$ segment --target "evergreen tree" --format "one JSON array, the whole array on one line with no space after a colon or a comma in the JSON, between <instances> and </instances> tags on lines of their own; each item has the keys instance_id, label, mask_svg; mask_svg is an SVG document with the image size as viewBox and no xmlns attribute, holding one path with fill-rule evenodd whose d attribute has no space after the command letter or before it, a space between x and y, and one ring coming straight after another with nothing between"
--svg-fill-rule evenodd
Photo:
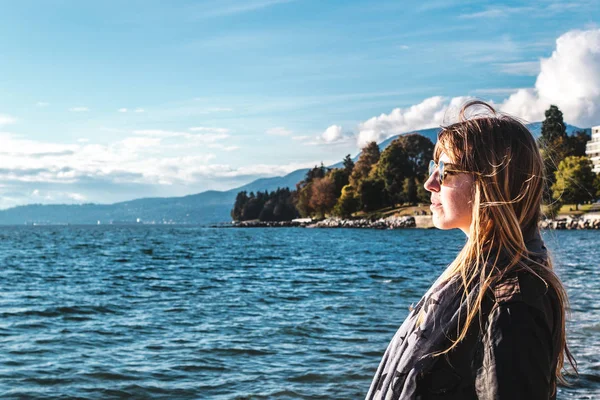
<instances>
[{"instance_id":1,"label":"evergreen tree","mask_svg":"<svg viewBox=\"0 0 600 400\"><path fill-rule=\"evenodd\" d=\"M231 211L231 216L234 221L240 221L242 218L242 213L245 206L248 201L248 196L246 191L241 191L237 194L233 209Z\"/></svg>"},{"instance_id":2,"label":"evergreen tree","mask_svg":"<svg viewBox=\"0 0 600 400\"><path fill-rule=\"evenodd\" d=\"M544 198L545 202L550 203L552 196L552 187L556 180L555 173L560 162L564 159L568 152L568 137L566 133L566 126L563 120L563 115L556 105L551 105L549 109L545 111L545 120L542 122L541 135L539 139L539 144L543 160L546 179L544 187Z\"/></svg>"},{"instance_id":3,"label":"evergreen tree","mask_svg":"<svg viewBox=\"0 0 600 400\"><path fill-rule=\"evenodd\" d=\"M351 154L347 154L343 161L343 168L349 178L351 175L355 164L350 155Z\"/></svg>"},{"instance_id":4,"label":"evergreen tree","mask_svg":"<svg viewBox=\"0 0 600 400\"><path fill-rule=\"evenodd\" d=\"M551 105L549 109L545 111L545 119L542 124L541 131L541 135L540 139L543 144L553 143L562 138L566 140L567 136L566 131L566 126L563 120L563 114L556 105Z\"/></svg>"}]
</instances>

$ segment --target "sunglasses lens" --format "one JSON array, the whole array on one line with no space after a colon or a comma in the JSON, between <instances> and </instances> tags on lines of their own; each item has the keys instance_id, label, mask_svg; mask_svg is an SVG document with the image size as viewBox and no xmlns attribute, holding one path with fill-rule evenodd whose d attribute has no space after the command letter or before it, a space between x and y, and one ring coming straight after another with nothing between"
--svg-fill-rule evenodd
<instances>
[{"instance_id":1,"label":"sunglasses lens","mask_svg":"<svg viewBox=\"0 0 600 400\"><path fill-rule=\"evenodd\" d=\"M436 165L434 161L432 159L429 164L428 171L430 177L435 171Z\"/></svg>"},{"instance_id":2,"label":"sunglasses lens","mask_svg":"<svg viewBox=\"0 0 600 400\"><path fill-rule=\"evenodd\" d=\"M439 179L440 187L443 183L444 178L445 174L444 172L445 168L445 165L443 161L440 161L438 166L439 172Z\"/></svg>"}]
</instances>

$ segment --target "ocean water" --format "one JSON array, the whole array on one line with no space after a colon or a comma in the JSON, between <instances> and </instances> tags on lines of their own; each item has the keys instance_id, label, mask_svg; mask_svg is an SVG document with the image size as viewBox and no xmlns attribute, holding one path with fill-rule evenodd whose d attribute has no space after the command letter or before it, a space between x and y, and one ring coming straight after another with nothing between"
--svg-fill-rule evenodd
<instances>
[{"instance_id":1,"label":"ocean water","mask_svg":"<svg viewBox=\"0 0 600 400\"><path fill-rule=\"evenodd\" d=\"M225 229L162 226L6 227L0 228L0 398L164 399L363 399L385 348L408 312L465 242L463 233L432 230L324 230L291 228L269 229ZM592 231L548 231L543 234L556 259L556 267L570 294L569 345L579 364L580 378L571 378L572 387L559 387L558 399L600 399L600 280L598 266L600 233Z\"/></svg>"}]
</instances>

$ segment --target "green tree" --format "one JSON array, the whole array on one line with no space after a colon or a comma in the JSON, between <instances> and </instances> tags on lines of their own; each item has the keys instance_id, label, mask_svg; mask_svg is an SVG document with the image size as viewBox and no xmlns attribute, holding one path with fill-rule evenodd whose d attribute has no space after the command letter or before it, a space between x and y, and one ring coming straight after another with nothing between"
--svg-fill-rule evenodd
<instances>
[{"instance_id":1,"label":"green tree","mask_svg":"<svg viewBox=\"0 0 600 400\"><path fill-rule=\"evenodd\" d=\"M593 200L596 192L594 185L595 175L592 171L592 163L588 157L582 157L570 156L561 161L555 175L555 182L552 187L553 196L555 200L559 201L564 204L572 203L576 203L576 209L578 209L578 204Z\"/></svg>"},{"instance_id":2,"label":"green tree","mask_svg":"<svg viewBox=\"0 0 600 400\"><path fill-rule=\"evenodd\" d=\"M566 126L563 120L563 115L556 105L551 105L549 109L545 111L545 119L542 123L541 131L541 135L539 139L539 144L544 164L545 174L546 177L544 191L544 198L546 202L550 202L552 197L552 187L556 181L555 173L558 165L567 155L568 151L568 137L566 133Z\"/></svg>"},{"instance_id":3,"label":"green tree","mask_svg":"<svg viewBox=\"0 0 600 400\"><path fill-rule=\"evenodd\" d=\"M298 211L302 217L306 218L311 216L314 211L310 205L310 199L312 195L312 182L300 187L300 182L297 186L295 207Z\"/></svg>"},{"instance_id":4,"label":"green tree","mask_svg":"<svg viewBox=\"0 0 600 400\"><path fill-rule=\"evenodd\" d=\"M405 142L403 138L399 137L394 140L385 148L375 169L375 174L378 179L382 180L386 194L386 198L393 204L400 202L404 202L403 191L403 186L405 179L413 174L413 169L404 146Z\"/></svg>"},{"instance_id":5,"label":"green tree","mask_svg":"<svg viewBox=\"0 0 600 400\"><path fill-rule=\"evenodd\" d=\"M334 185L334 193L336 199L340 197L342 189L344 186L348 185L349 181L349 175L346 169L336 168L331 170L327 173L326 177L331 179Z\"/></svg>"},{"instance_id":6,"label":"green tree","mask_svg":"<svg viewBox=\"0 0 600 400\"><path fill-rule=\"evenodd\" d=\"M382 179L375 177L369 177L361 182L358 190L359 194L361 208L365 211L372 211L383 207L387 202L385 191L385 183Z\"/></svg>"},{"instance_id":7,"label":"green tree","mask_svg":"<svg viewBox=\"0 0 600 400\"><path fill-rule=\"evenodd\" d=\"M242 215L241 220L251 220L258 219L264 205L264 196L261 192L257 192L256 196L253 192L250 192L248 199L242 211Z\"/></svg>"},{"instance_id":8,"label":"green tree","mask_svg":"<svg viewBox=\"0 0 600 400\"><path fill-rule=\"evenodd\" d=\"M360 187L360 182L368 177L371 171L373 166L377 164L381 155L379 147L375 141L369 143L362 149L361 153L357 162L354 166L353 171L350 177L350 184L354 187Z\"/></svg>"},{"instance_id":9,"label":"green tree","mask_svg":"<svg viewBox=\"0 0 600 400\"><path fill-rule=\"evenodd\" d=\"M591 138L591 137L586 130L579 130L574 132L572 136L569 136L567 141L568 145L568 156L586 156L586 147L587 143Z\"/></svg>"},{"instance_id":10,"label":"green tree","mask_svg":"<svg viewBox=\"0 0 600 400\"><path fill-rule=\"evenodd\" d=\"M246 191L241 191L237 194L233 209L231 211L231 216L234 221L239 221L243 218L242 217L243 210L245 206L249 199Z\"/></svg>"},{"instance_id":11,"label":"green tree","mask_svg":"<svg viewBox=\"0 0 600 400\"><path fill-rule=\"evenodd\" d=\"M429 161L432 157L434 146L430 139L418 134L409 134L407 135L401 135L391 142L382 153L376 169L377 176L384 181L388 199L392 204L405 202L414 203L418 201L416 182L426 179Z\"/></svg>"},{"instance_id":12,"label":"green tree","mask_svg":"<svg viewBox=\"0 0 600 400\"><path fill-rule=\"evenodd\" d=\"M428 166L429 162L433 157L434 143L428 138L419 134L414 133L412 134L403 135L399 137L402 142L405 151L414 173L410 176L422 178L428 173Z\"/></svg>"},{"instance_id":13,"label":"green tree","mask_svg":"<svg viewBox=\"0 0 600 400\"><path fill-rule=\"evenodd\" d=\"M360 200L357 195L354 189L351 185L347 185L342 188L341 195L338 200L334 208L333 213L335 215L344 218L349 218L355 212L359 210Z\"/></svg>"},{"instance_id":14,"label":"green tree","mask_svg":"<svg viewBox=\"0 0 600 400\"><path fill-rule=\"evenodd\" d=\"M594 185L595 191L595 200L599 199L600 197L600 173L599 173L595 175Z\"/></svg>"},{"instance_id":15,"label":"green tree","mask_svg":"<svg viewBox=\"0 0 600 400\"><path fill-rule=\"evenodd\" d=\"M563 114L556 105L551 105L549 109L545 111L545 119L542 123L540 141L541 139L542 144L548 143L552 143L559 139L567 139L566 126L563 119Z\"/></svg>"},{"instance_id":16,"label":"green tree","mask_svg":"<svg viewBox=\"0 0 600 400\"><path fill-rule=\"evenodd\" d=\"M351 154L347 154L343 161L343 167L348 177L351 175L355 164L350 155Z\"/></svg>"},{"instance_id":17,"label":"green tree","mask_svg":"<svg viewBox=\"0 0 600 400\"><path fill-rule=\"evenodd\" d=\"M402 194L403 201L410 204L414 204L418 202L417 194L417 187L416 182L414 177L408 177L404 179Z\"/></svg>"}]
</instances>

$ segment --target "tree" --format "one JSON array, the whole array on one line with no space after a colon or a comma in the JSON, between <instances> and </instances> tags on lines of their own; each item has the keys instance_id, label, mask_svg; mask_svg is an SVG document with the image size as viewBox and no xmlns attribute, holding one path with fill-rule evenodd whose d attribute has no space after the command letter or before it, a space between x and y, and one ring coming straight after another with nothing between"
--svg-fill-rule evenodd
<instances>
[{"instance_id":1,"label":"tree","mask_svg":"<svg viewBox=\"0 0 600 400\"><path fill-rule=\"evenodd\" d=\"M384 188L387 194L386 198L393 204L405 201L402 195L403 185L405 178L411 176L413 172L413 168L409 160L404 146L405 142L400 136L389 144L383 152L375 170L376 177L382 180L384 184Z\"/></svg>"},{"instance_id":2,"label":"tree","mask_svg":"<svg viewBox=\"0 0 600 400\"><path fill-rule=\"evenodd\" d=\"M351 154L347 154L343 161L343 167L348 177L352 174L352 170L353 170L355 164L350 155Z\"/></svg>"},{"instance_id":3,"label":"tree","mask_svg":"<svg viewBox=\"0 0 600 400\"><path fill-rule=\"evenodd\" d=\"M251 192L247 201L242 211L242 220L251 220L258 219L263 207L264 203L263 201L264 199L261 192L257 192L256 197L253 192ZM258 196L259 194L262 196Z\"/></svg>"},{"instance_id":4,"label":"tree","mask_svg":"<svg viewBox=\"0 0 600 400\"><path fill-rule=\"evenodd\" d=\"M375 141L369 143L362 149L361 153L357 162L354 166L353 171L350 177L350 184L354 187L358 188L360 186L360 182L368 177L370 173L373 166L376 165L379 160L380 156L380 151L379 147Z\"/></svg>"},{"instance_id":5,"label":"tree","mask_svg":"<svg viewBox=\"0 0 600 400\"><path fill-rule=\"evenodd\" d=\"M327 173L326 178L330 178L334 185L334 194L336 199L340 197L342 189L344 186L348 185L349 181L349 176L345 169L338 168L334 168Z\"/></svg>"},{"instance_id":6,"label":"tree","mask_svg":"<svg viewBox=\"0 0 600 400\"><path fill-rule=\"evenodd\" d=\"M434 146L430 139L418 134L401 135L391 142L382 153L376 169L377 176L385 182L385 189L387 193L387 198L394 204L400 202L417 203L417 195L416 182L427 178L428 166L429 161L432 157ZM408 183L409 187L405 187Z\"/></svg>"},{"instance_id":7,"label":"tree","mask_svg":"<svg viewBox=\"0 0 600 400\"><path fill-rule=\"evenodd\" d=\"M402 143L409 161L413 169L413 174L410 176L417 177L427 176L428 171L428 166L429 162L433 157L434 143L428 138L419 134L414 133L412 134L403 135L398 138Z\"/></svg>"},{"instance_id":8,"label":"tree","mask_svg":"<svg viewBox=\"0 0 600 400\"><path fill-rule=\"evenodd\" d=\"M385 183L382 179L375 177L369 177L361 182L359 189L359 195L361 207L364 211L371 211L379 209L387 203L385 192Z\"/></svg>"},{"instance_id":9,"label":"tree","mask_svg":"<svg viewBox=\"0 0 600 400\"><path fill-rule=\"evenodd\" d=\"M546 202L550 202L552 195L552 186L556 182L555 175L558 164L567 156L568 150L568 137L566 133L566 125L564 124L562 112L555 105L551 105L549 109L545 111L545 119L542 123L541 131L541 135L539 139L539 144L541 151L544 164L545 174L546 177L544 191L544 198Z\"/></svg>"},{"instance_id":10,"label":"tree","mask_svg":"<svg viewBox=\"0 0 600 400\"><path fill-rule=\"evenodd\" d=\"M568 156L586 156L586 146L587 142L591 139L591 137L586 130L579 130L574 132L572 136L569 136L567 141L568 145Z\"/></svg>"},{"instance_id":11,"label":"tree","mask_svg":"<svg viewBox=\"0 0 600 400\"><path fill-rule=\"evenodd\" d=\"M262 209L259 214L258 219L261 221L273 221L274 217L273 213L276 203L276 199L273 198L267 201L266 201Z\"/></svg>"},{"instance_id":12,"label":"tree","mask_svg":"<svg viewBox=\"0 0 600 400\"><path fill-rule=\"evenodd\" d=\"M414 177L408 177L404 179L402 194L403 202L410 203L408 204L413 204L417 203L417 189L415 179Z\"/></svg>"},{"instance_id":13,"label":"tree","mask_svg":"<svg viewBox=\"0 0 600 400\"><path fill-rule=\"evenodd\" d=\"M300 182L297 184L297 188L299 187L301 188L306 186L313 182L316 179L322 178L326 175L327 171L327 169L322 162L320 166L316 166L311 169L308 170L305 176L305 179Z\"/></svg>"},{"instance_id":14,"label":"tree","mask_svg":"<svg viewBox=\"0 0 600 400\"><path fill-rule=\"evenodd\" d=\"M316 179L312 184L312 192L309 201L309 205L312 210L320 216L325 216L325 214L329 213L335 205L337 201L337 197L335 193L335 184L330 177L323 177L325 178Z\"/></svg>"},{"instance_id":15,"label":"tree","mask_svg":"<svg viewBox=\"0 0 600 400\"><path fill-rule=\"evenodd\" d=\"M242 218L242 213L245 206L248 201L248 196L246 191L241 191L237 194L233 209L231 211L231 216L234 221L240 221Z\"/></svg>"},{"instance_id":16,"label":"tree","mask_svg":"<svg viewBox=\"0 0 600 400\"><path fill-rule=\"evenodd\" d=\"M344 218L348 218L355 212L359 210L360 200L357 195L354 189L351 185L347 185L342 188L341 195L338 200L333 210L333 214L340 217Z\"/></svg>"},{"instance_id":17,"label":"tree","mask_svg":"<svg viewBox=\"0 0 600 400\"><path fill-rule=\"evenodd\" d=\"M577 210L579 203L590 201L595 197L595 190L594 185L595 175L592 171L592 163L588 157L580 157L570 156L561 161L555 175L555 182L552 187L553 195L554 199L563 203L575 203Z\"/></svg>"},{"instance_id":18,"label":"tree","mask_svg":"<svg viewBox=\"0 0 600 400\"><path fill-rule=\"evenodd\" d=\"M301 186L302 182L297 184L296 198L295 207L299 212L301 216L305 218L311 216L314 211L310 205L310 199L312 195L312 186L313 182L311 182L302 187Z\"/></svg>"},{"instance_id":19,"label":"tree","mask_svg":"<svg viewBox=\"0 0 600 400\"><path fill-rule=\"evenodd\" d=\"M551 105L549 109L545 111L545 119L542 123L540 141L541 139L542 144L552 143L561 138L563 139L567 138L566 130L566 126L563 120L563 114L556 105Z\"/></svg>"}]
</instances>

